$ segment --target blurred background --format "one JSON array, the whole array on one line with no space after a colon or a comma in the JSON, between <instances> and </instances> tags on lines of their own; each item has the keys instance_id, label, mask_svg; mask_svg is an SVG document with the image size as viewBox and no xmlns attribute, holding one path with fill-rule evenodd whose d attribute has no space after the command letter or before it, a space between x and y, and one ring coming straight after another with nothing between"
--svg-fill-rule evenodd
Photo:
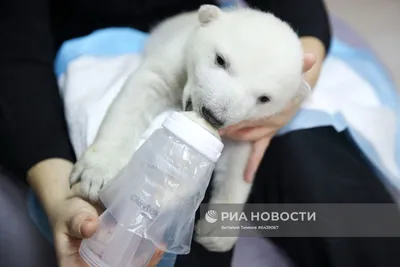
<instances>
[{"instance_id":1,"label":"blurred background","mask_svg":"<svg viewBox=\"0 0 400 267\"><path fill-rule=\"evenodd\" d=\"M330 12L344 21L357 31L370 46L388 68L391 73L393 78L396 82L397 88L400 92L400 4L400 0L325 0L325 1Z\"/></svg>"}]
</instances>

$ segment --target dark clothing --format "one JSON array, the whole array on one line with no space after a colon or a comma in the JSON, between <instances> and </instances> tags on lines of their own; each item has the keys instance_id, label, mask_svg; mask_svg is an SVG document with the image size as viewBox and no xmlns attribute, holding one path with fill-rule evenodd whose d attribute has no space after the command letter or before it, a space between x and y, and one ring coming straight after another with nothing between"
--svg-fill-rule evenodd
<instances>
[{"instance_id":1,"label":"dark clothing","mask_svg":"<svg viewBox=\"0 0 400 267\"><path fill-rule=\"evenodd\" d=\"M249 202L254 203L313 203L317 204L326 203L389 203L393 204L394 200L372 170L370 164L363 156L349 137L346 132L338 133L331 127L322 127L312 129L295 131L273 139L264 157L256 176ZM395 267L400 266L398 251L400 244L400 238L270 238L270 240L282 250L297 267ZM233 251L222 253L209 252L200 245L193 241L190 255L179 256L174 267L230 267ZM346 227L345 223L338 220L332 223L337 228ZM400 215L393 215L393 220L400 221ZM207 193L204 203L208 203L209 191Z\"/></svg>"},{"instance_id":2,"label":"dark clothing","mask_svg":"<svg viewBox=\"0 0 400 267\"><path fill-rule=\"evenodd\" d=\"M273 139L257 174L250 202L259 203L393 203L392 199L378 179L371 170L370 166L344 132L338 134L331 126L297 131ZM282 250L297 267L399 267L400 263L398 258L399 238L272 238L271 240ZM0 266L13 266L24 267L37 266L46 267L55 266L54 251L35 228L26 213L26 188L9 175L2 171L0 166L0 217ZM207 251L200 245L193 241L190 255L178 256L175 267L230 267L233 252L215 253ZM209 190L203 203L208 201ZM340 224L336 227L346 227ZM20 235L21 239L15 237Z\"/></svg>"},{"instance_id":3,"label":"dark clothing","mask_svg":"<svg viewBox=\"0 0 400 267\"><path fill-rule=\"evenodd\" d=\"M101 0L0 0L0 163L21 176L25 176L26 171L35 164L45 159L58 157L74 161L75 156L69 139L63 112L63 106L58 92L57 83L53 70L53 63L56 52L62 43L69 39L86 35L97 29L114 26L127 26L146 31L163 19L183 11L195 10L202 4L215 4L214 1L188 0L115 0L111 1ZM322 0L252 0L246 2L251 6L261 10L270 11L293 26L300 36L313 36L319 38L329 50L331 34L327 14Z\"/></svg>"},{"instance_id":4,"label":"dark clothing","mask_svg":"<svg viewBox=\"0 0 400 267\"><path fill-rule=\"evenodd\" d=\"M30 218L26 198L29 188L25 183L17 179L11 174L7 172L0 167L0 257L0 266L9 267L57 267L57 262L54 248L45 238Z\"/></svg>"},{"instance_id":5,"label":"dark clothing","mask_svg":"<svg viewBox=\"0 0 400 267\"><path fill-rule=\"evenodd\" d=\"M215 1L185 0L112 0L0 0L0 163L23 177L28 169L42 160L57 157L74 161L75 157L69 138L53 68L55 53L63 42L69 39L86 35L95 30L108 27L129 26L146 32L163 19L183 11L195 10L202 4L213 4ZM338 134L333 128L326 127L315 129L296 131L274 139L266 153L257 175L250 202L265 203L368 203L389 203L394 202L368 164L344 133ZM397 256L400 242L398 238L272 238L273 242L281 248L298 267L392 267L400 265ZM250 6L273 13L290 24L300 36L313 36L319 38L328 51L331 37L330 27L323 0L247 0ZM194 242L190 254L178 257L176 267L230 266L232 252L222 253L210 253Z\"/></svg>"}]
</instances>

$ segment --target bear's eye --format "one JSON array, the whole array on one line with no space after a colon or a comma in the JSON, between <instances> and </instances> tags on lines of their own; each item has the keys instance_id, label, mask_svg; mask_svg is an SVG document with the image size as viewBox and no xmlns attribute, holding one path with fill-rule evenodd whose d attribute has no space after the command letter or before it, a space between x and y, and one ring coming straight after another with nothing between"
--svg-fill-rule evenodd
<instances>
[{"instance_id":1,"label":"bear's eye","mask_svg":"<svg viewBox=\"0 0 400 267\"><path fill-rule=\"evenodd\" d=\"M267 103L271 101L270 97L263 95L264 96L260 96L258 99L259 103L264 103L262 104Z\"/></svg>"},{"instance_id":2,"label":"bear's eye","mask_svg":"<svg viewBox=\"0 0 400 267\"><path fill-rule=\"evenodd\" d=\"M220 67L224 69L228 68L227 67L227 63L225 59L224 60L223 56L217 53L215 59L215 64Z\"/></svg>"}]
</instances>

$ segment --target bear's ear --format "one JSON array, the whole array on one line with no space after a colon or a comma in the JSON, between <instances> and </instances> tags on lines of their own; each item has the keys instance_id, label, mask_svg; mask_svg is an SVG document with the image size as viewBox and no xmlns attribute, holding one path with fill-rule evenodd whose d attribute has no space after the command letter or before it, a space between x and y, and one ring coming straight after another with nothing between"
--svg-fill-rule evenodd
<instances>
[{"instance_id":1,"label":"bear's ear","mask_svg":"<svg viewBox=\"0 0 400 267\"><path fill-rule=\"evenodd\" d=\"M198 18L201 24L204 25L205 25L213 21L219 17L221 13L222 12L220 8L214 5L201 5L198 11Z\"/></svg>"}]
</instances>

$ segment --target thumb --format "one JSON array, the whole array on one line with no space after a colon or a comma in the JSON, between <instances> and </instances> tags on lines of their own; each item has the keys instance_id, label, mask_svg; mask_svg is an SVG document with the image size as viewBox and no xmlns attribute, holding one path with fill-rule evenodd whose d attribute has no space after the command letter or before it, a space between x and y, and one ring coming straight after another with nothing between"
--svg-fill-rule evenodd
<instances>
[{"instance_id":1,"label":"thumb","mask_svg":"<svg viewBox=\"0 0 400 267\"><path fill-rule=\"evenodd\" d=\"M307 72L308 71L313 67L316 62L316 58L314 54L310 53L306 53L304 54L303 63L303 72Z\"/></svg>"},{"instance_id":2,"label":"thumb","mask_svg":"<svg viewBox=\"0 0 400 267\"><path fill-rule=\"evenodd\" d=\"M95 232L97 228L98 224L97 216L87 211L84 211L74 216L73 215L67 223L68 235L69 235L76 238L83 239L91 237Z\"/></svg>"}]
</instances>

